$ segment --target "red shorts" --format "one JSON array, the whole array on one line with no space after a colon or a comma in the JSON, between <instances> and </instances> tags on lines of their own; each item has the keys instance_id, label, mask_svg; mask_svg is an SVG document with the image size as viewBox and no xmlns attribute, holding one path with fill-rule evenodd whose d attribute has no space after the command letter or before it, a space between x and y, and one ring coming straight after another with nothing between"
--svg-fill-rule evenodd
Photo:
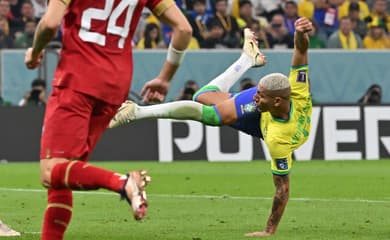
<instances>
[{"instance_id":1,"label":"red shorts","mask_svg":"<svg viewBox=\"0 0 390 240\"><path fill-rule=\"evenodd\" d=\"M87 160L98 141L107 127L111 119L115 114L119 106L107 103L90 96L72 90L68 88L62 88L54 87L47 104L46 109L42 132L40 159L57 158L78 159Z\"/></svg>"}]
</instances>

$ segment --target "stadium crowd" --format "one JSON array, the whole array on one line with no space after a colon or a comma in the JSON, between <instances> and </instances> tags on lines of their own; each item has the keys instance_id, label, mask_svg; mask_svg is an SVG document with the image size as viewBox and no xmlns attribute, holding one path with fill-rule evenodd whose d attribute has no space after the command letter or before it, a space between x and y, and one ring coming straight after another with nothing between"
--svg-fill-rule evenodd
<instances>
[{"instance_id":1,"label":"stadium crowd","mask_svg":"<svg viewBox=\"0 0 390 240\"><path fill-rule=\"evenodd\" d=\"M260 47L265 48L280 49L293 47L294 21L301 16L309 18L315 23L315 28L310 34L311 48L332 48L355 49L359 48L374 49L381 49L390 48L390 16L389 11L390 5L387 0L298 0L292 1L278 0L176 0L177 4L186 15L193 28L193 37L189 49L210 48L240 48L242 44L242 29L249 26L257 36ZM0 0L0 48L26 48L31 45L36 26L46 7L46 0ZM145 8L136 30L134 41L134 48L140 49L165 48L169 45L172 30L161 22ZM54 41L61 42L61 31Z\"/></svg>"},{"instance_id":2,"label":"stadium crowd","mask_svg":"<svg viewBox=\"0 0 390 240\"><path fill-rule=\"evenodd\" d=\"M189 49L209 48L240 48L242 44L242 28L249 27L257 35L260 48L283 49L293 47L294 22L301 16L311 19L314 23L314 28L310 35L310 48L377 49L383 49L390 48L390 0L296 0L292 1L282 0L175 0L180 9L184 12L193 28L193 36ZM46 0L0 0L0 48L26 48L32 44L33 37L38 21L46 9ZM134 41L134 48L141 49L166 48L169 44L172 31L169 27L162 23L145 8L136 30ZM61 42L61 33L60 31L54 41Z\"/></svg>"}]
</instances>

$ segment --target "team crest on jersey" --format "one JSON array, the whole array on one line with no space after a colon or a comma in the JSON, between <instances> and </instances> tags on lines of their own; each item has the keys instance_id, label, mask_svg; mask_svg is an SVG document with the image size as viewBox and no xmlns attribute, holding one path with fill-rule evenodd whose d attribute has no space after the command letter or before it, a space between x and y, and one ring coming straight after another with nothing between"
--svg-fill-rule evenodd
<instances>
[{"instance_id":1,"label":"team crest on jersey","mask_svg":"<svg viewBox=\"0 0 390 240\"><path fill-rule=\"evenodd\" d=\"M248 104L242 105L241 104L242 112L244 113L248 113L257 111L256 110L256 106L253 102Z\"/></svg>"},{"instance_id":2,"label":"team crest on jersey","mask_svg":"<svg viewBox=\"0 0 390 240\"><path fill-rule=\"evenodd\" d=\"M286 170L288 169L288 165L287 158L283 158L279 159L276 159L276 166L278 170Z\"/></svg>"},{"instance_id":3,"label":"team crest on jersey","mask_svg":"<svg viewBox=\"0 0 390 240\"><path fill-rule=\"evenodd\" d=\"M298 70L297 82L300 82L305 83L307 78L307 71L305 70L300 70L299 72Z\"/></svg>"}]
</instances>

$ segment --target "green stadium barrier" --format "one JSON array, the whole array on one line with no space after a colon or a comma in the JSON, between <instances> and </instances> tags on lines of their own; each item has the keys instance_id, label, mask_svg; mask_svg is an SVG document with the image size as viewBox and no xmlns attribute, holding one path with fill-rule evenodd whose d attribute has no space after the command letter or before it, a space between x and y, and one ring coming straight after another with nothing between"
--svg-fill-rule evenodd
<instances>
[{"instance_id":1,"label":"green stadium barrier","mask_svg":"<svg viewBox=\"0 0 390 240\"><path fill-rule=\"evenodd\" d=\"M390 55L390 51L370 51L310 50L309 54L310 62L310 69L311 89L315 101L319 103L355 103L365 92L370 85L376 83L380 84L383 89L383 101L390 104ZM228 67L240 54L239 50L201 50L187 53L185 58L171 85L167 100L172 100L180 91L185 81L191 79L196 81L201 85L206 83ZM1 50L1 78L1 95L15 105L29 88L32 80L39 75L39 71L31 71L26 69L23 62L24 56L24 50ZM163 49L156 51L134 51L134 73L132 87L132 91L139 92L145 82L156 77L167 54ZM261 76L273 72L281 72L287 75L291 62L291 51L264 50L269 62L264 68L250 69L244 77L250 77L257 81ZM58 59L53 53L49 53L46 68L43 75L50 81ZM237 90L239 85L235 85L232 90Z\"/></svg>"}]
</instances>

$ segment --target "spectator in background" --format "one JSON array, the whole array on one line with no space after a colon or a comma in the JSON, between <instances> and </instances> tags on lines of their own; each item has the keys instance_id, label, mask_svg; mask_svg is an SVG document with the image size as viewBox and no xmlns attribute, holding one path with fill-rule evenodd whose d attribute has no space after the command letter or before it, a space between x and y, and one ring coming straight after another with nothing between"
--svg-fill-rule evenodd
<instances>
[{"instance_id":1,"label":"spectator in background","mask_svg":"<svg viewBox=\"0 0 390 240\"><path fill-rule=\"evenodd\" d=\"M237 20L240 16L239 9L241 0L228 0L229 10L230 11L232 16L234 16ZM263 10L260 0L249 0L251 3L253 12L253 16L259 16L265 14L264 8Z\"/></svg>"},{"instance_id":2,"label":"spectator in background","mask_svg":"<svg viewBox=\"0 0 390 240\"><path fill-rule=\"evenodd\" d=\"M192 100L194 93L199 90L199 85L193 80L190 80L186 81L183 88L180 92L180 93L176 98L175 100L177 101L180 100Z\"/></svg>"},{"instance_id":3,"label":"spectator in background","mask_svg":"<svg viewBox=\"0 0 390 240\"><path fill-rule=\"evenodd\" d=\"M377 84L373 84L368 88L366 92L358 101L358 103L365 104L380 104L381 102L382 94L382 90L381 86Z\"/></svg>"},{"instance_id":4,"label":"spectator in background","mask_svg":"<svg viewBox=\"0 0 390 240\"><path fill-rule=\"evenodd\" d=\"M18 18L16 18L12 26L11 26L15 35L16 38L20 36L25 30L25 26L27 22L32 21L38 23L38 18L35 17L35 11L33 5L30 1L26 1L22 3L22 4L20 12L21 12L21 16Z\"/></svg>"},{"instance_id":5,"label":"spectator in background","mask_svg":"<svg viewBox=\"0 0 390 240\"><path fill-rule=\"evenodd\" d=\"M207 30L207 25L208 21L212 18L211 14L206 13L206 0L194 0L193 5L193 10L188 13L187 18L193 30L193 37L196 38L200 46L202 47L204 43L204 41L210 37L210 33Z\"/></svg>"},{"instance_id":6,"label":"spectator in background","mask_svg":"<svg viewBox=\"0 0 390 240\"><path fill-rule=\"evenodd\" d=\"M365 36L367 32L367 25L365 21L361 20L359 16L360 10L359 4L353 2L349 4L349 12L348 16L349 16L351 20L352 26L353 31L357 34L363 39Z\"/></svg>"},{"instance_id":7,"label":"spectator in background","mask_svg":"<svg viewBox=\"0 0 390 240\"><path fill-rule=\"evenodd\" d=\"M293 36L289 35L287 30L285 26L285 23L283 15L279 14L275 14L271 19L269 32L271 37L270 36L269 43L271 48L276 49L282 49L293 48L294 46L294 40Z\"/></svg>"},{"instance_id":8,"label":"spectator in background","mask_svg":"<svg viewBox=\"0 0 390 240\"><path fill-rule=\"evenodd\" d=\"M5 29L6 34L12 36L11 34L12 34L10 30L10 25L12 25L12 18L13 20L12 14L10 11L10 5L8 1L6 0L0 0L0 19L1 19L5 20L6 24Z\"/></svg>"},{"instance_id":9,"label":"spectator in background","mask_svg":"<svg viewBox=\"0 0 390 240\"><path fill-rule=\"evenodd\" d=\"M11 3L7 0L0 0L0 18L6 18L8 20L14 20L15 17L14 16L11 11L10 4Z\"/></svg>"},{"instance_id":10,"label":"spectator in background","mask_svg":"<svg viewBox=\"0 0 390 240\"><path fill-rule=\"evenodd\" d=\"M209 21L211 22L216 21L220 23L224 30L224 36L223 41L224 45L225 45L230 48L239 48L240 44L240 30L237 23L236 19L228 13L228 4L227 0L215 0L215 7L216 11L215 16Z\"/></svg>"},{"instance_id":11,"label":"spectator in background","mask_svg":"<svg viewBox=\"0 0 390 240\"><path fill-rule=\"evenodd\" d=\"M364 48L369 49L389 49L390 47L390 38L386 35L385 28L385 23L381 20L383 19L375 18L368 24L369 26L369 30L367 36L364 38L363 43Z\"/></svg>"},{"instance_id":12,"label":"spectator in background","mask_svg":"<svg viewBox=\"0 0 390 240\"><path fill-rule=\"evenodd\" d=\"M351 4L356 4L358 5L360 10L359 13L359 17L362 21L363 20L370 15L370 11L368 6L366 2L359 0L345 0L339 7L338 11L338 15L339 19L340 19L345 16L347 16L349 15L350 7Z\"/></svg>"},{"instance_id":13,"label":"spectator in background","mask_svg":"<svg viewBox=\"0 0 390 240\"><path fill-rule=\"evenodd\" d=\"M28 1L24 1L26 2L23 2L21 8L20 13L21 11L21 15L20 19L24 22L26 22L28 20L35 20L33 21L38 22L39 19L35 16L35 10L33 5L32 2Z\"/></svg>"},{"instance_id":14,"label":"spectator in background","mask_svg":"<svg viewBox=\"0 0 390 240\"><path fill-rule=\"evenodd\" d=\"M250 25L254 20L259 21L259 24L263 27L268 25L268 21L264 18L255 16L254 15L253 3L249 0L240 0L239 3L239 18L237 18L237 22L240 29L244 29L246 27L250 27Z\"/></svg>"},{"instance_id":15,"label":"spectator in background","mask_svg":"<svg viewBox=\"0 0 390 240\"><path fill-rule=\"evenodd\" d=\"M12 48L13 46L13 39L7 32L7 24L8 24L6 19L0 19L0 49L7 48Z\"/></svg>"},{"instance_id":16,"label":"spectator in background","mask_svg":"<svg viewBox=\"0 0 390 240\"><path fill-rule=\"evenodd\" d=\"M293 36L295 31L295 21L299 18L298 13L298 7L296 2L292 1L286 1L284 8L284 11L285 25L288 32L288 34Z\"/></svg>"},{"instance_id":17,"label":"spectator in background","mask_svg":"<svg viewBox=\"0 0 390 240\"><path fill-rule=\"evenodd\" d=\"M312 23L312 29L309 33L308 31L309 41L309 48L326 48L326 45L324 41L320 38L319 38L317 34L318 26L316 23Z\"/></svg>"},{"instance_id":18,"label":"spectator in background","mask_svg":"<svg viewBox=\"0 0 390 240\"><path fill-rule=\"evenodd\" d=\"M215 11L214 6L214 0L203 0L205 7L205 12L209 15L213 15ZM197 1L198 0L186 0L186 7L187 13L191 12L191 11L195 10L195 5ZM181 1L176 0L176 3L178 3ZM180 0L183 1L185 0Z\"/></svg>"},{"instance_id":19,"label":"spectator in background","mask_svg":"<svg viewBox=\"0 0 390 240\"><path fill-rule=\"evenodd\" d=\"M31 0L32 3L35 11L34 10L35 16L38 20L39 19L43 16L46 11L47 7L47 2L49 1L43 0Z\"/></svg>"},{"instance_id":20,"label":"spectator in background","mask_svg":"<svg viewBox=\"0 0 390 240\"><path fill-rule=\"evenodd\" d=\"M240 0L239 3L239 19L238 17L237 22L238 24L240 29L242 29L250 25L251 22L255 20L253 16L253 6L250 0Z\"/></svg>"},{"instance_id":21,"label":"spectator in background","mask_svg":"<svg viewBox=\"0 0 390 240\"><path fill-rule=\"evenodd\" d=\"M264 10L264 14L270 22L270 19L271 21L273 15L278 14L283 14L283 10L282 5L285 0L256 0L259 1Z\"/></svg>"},{"instance_id":22,"label":"spectator in background","mask_svg":"<svg viewBox=\"0 0 390 240\"><path fill-rule=\"evenodd\" d=\"M207 49L216 48L220 49L223 48L228 48L228 46L224 41L224 29L220 22L214 20L209 23L209 30L207 39L206 39L201 43L200 44L201 48L209 48Z\"/></svg>"},{"instance_id":23,"label":"spectator in background","mask_svg":"<svg viewBox=\"0 0 390 240\"><path fill-rule=\"evenodd\" d=\"M245 78L240 81L239 93L240 92L241 92L245 90L249 89L257 85L255 81L250 78Z\"/></svg>"},{"instance_id":24,"label":"spectator in background","mask_svg":"<svg viewBox=\"0 0 390 240\"><path fill-rule=\"evenodd\" d=\"M32 45L37 24L34 20L28 20L25 22L24 31L20 36L19 36L15 39L14 46L16 48L27 48Z\"/></svg>"},{"instance_id":25,"label":"spectator in background","mask_svg":"<svg viewBox=\"0 0 390 240\"><path fill-rule=\"evenodd\" d=\"M47 101L46 96L46 81L38 78L34 80L33 80L31 84L31 90L25 93L24 97L20 100L18 105L21 106L45 106Z\"/></svg>"},{"instance_id":26,"label":"spectator in background","mask_svg":"<svg viewBox=\"0 0 390 240\"><path fill-rule=\"evenodd\" d=\"M143 38L141 38L137 45L137 48L142 49L143 49L166 48L165 44L161 41L161 35L160 31L159 26L154 23L150 23L146 25Z\"/></svg>"},{"instance_id":27,"label":"spectator in background","mask_svg":"<svg viewBox=\"0 0 390 240\"><path fill-rule=\"evenodd\" d=\"M315 7L313 1L311 0L301 0L298 4L298 15L302 17L305 17L309 19L313 19Z\"/></svg>"},{"instance_id":28,"label":"spectator in background","mask_svg":"<svg viewBox=\"0 0 390 240\"><path fill-rule=\"evenodd\" d=\"M318 0L314 2L315 4L314 21L318 24L319 28L317 29L318 35L323 41L327 41L330 35L336 31L338 31L337 30L339 26L338 15L337 16L338 7L340 4L340 0Z\"/></svg>"},{"instance_id":29,"label":"spectator in background","mask_svg":"<svg viewBox=\"0 0 390 240\"><path fill-rule=\"evenodd\" d=\"M352 25L351 21L349 17L344 17L340 19L340 29L333 33L329 38L327 42L327 47L330 48L340 48L348 50L354 50L363 47L362 42L362 40L359 35L355 34L352 30Z\"/></svg>"},{"instance_id":30,"label":"spectator in background","mask_svg":"<svg viewBox=\"0 0 390 240\"><path fill-rule=\"evenodd\" d=\"M144 36L145 29L147 24L148 24L147 21L148 15L149 17L151 13L150 13L149 9L143 9L140 16L139 21L134 32L133 38L132 41L132 46L137 49L137 45ZM169 43L170 42L166 43L169 44Z\"/></svg>"},{"instance_id":31,"label":"spectator in background","mask_svg":"<svg viewBox=\"0 0 390 240\"><path fill-rule=\"evenodd\" d=\"M259 21L255 20L251 22L250 29L253 32L257 39L259 49L266 49L270 48L269 40L271 37L269 33L268 34L262 26L261 28Z\"/></svg>"},{"instance_id":32,"label":"spectator in background","mask_svg":"<svg viewBox=\"0 0 390 240\"><path fill-rule=\"evenodd\" d=\"M176 5L180 8L181 11L185 13L187 12L190 5L191 5L190 0L175 0Z\"/></svg>"},{"instance_id":33,"label":"spectator in background","mask_svg":"<svg viewBox=\"0 0 390 240\"><path fill-rule=\"evenodd\" d=\"M20 0L8 0L10 5L10 10L14 18L20 18L21 16L21 7L23 2Z\"/></svg>"},{"instance_id":34,"label":"spectator in background","mask_svg":"<svg viewBox=\"0 0 390 240\"><path fill-rule=\"evenodd\" d=\"M388 12L387 11L386 4L388 4L386 0L375 0L373 4L373 6L370 17L371 17L371 19L377 18L382 19L386 27L386 32L390 33L390 16Z\"/></svg>"}]
</instances>

